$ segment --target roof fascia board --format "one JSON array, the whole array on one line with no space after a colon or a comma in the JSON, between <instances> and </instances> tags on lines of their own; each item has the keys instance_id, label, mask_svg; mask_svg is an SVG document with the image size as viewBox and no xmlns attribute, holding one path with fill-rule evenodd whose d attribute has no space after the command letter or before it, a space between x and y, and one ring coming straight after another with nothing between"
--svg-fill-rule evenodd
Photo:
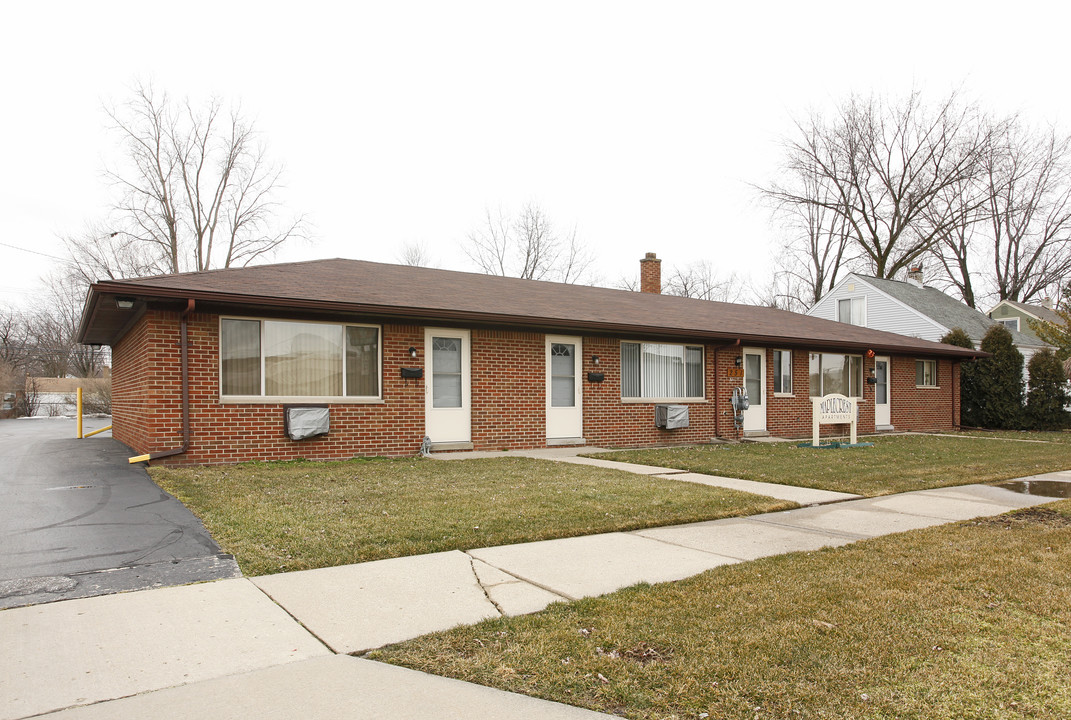
<instances>
[{"instance_id":1,"label":"roof fascia board","mask_svg":"<svg viewBox=\"0 0 1071 720\"><path fill-rule=\"evenodd\" d=\"M765 347L776 347L857 352L864 348L901 355L906 354L925 356L950 356L965 359L979 356L949 345L947 350L906 347L902 344L812 339L663 327L631 325L607 322L602 323L569 321L557 318L543 318L405 307L355 304L349 303L247 295L211 291L150 287L104 282L93 285L99 296L108 293L135 295L152 299L183 300L191 298L210 303L275 307L296 310L313 310L346 314L365 314L396 319L450 321L457 323L513 325L555 330L570 329L589 330L604 334L677 338L732 343L738 340L743 344L753 344Z\"/></svg>"}]
</instances>

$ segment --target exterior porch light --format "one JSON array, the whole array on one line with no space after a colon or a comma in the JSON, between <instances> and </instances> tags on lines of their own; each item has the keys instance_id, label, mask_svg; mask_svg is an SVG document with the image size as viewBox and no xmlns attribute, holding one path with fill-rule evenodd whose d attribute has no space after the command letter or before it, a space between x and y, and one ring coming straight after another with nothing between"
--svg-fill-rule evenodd
<instances>
[{"instance_id":1,"label":"exterior porch light","mask_svg":"<svg viewBox=\"0 0 1071 720\"><path fill-rule=\"evenodd\" d=\"M135 298L127 297L116 297L115 301L118 309L123 310L128 310L132 309L135 303Z\"/></svg>"},{"instance_id":2,"label":"exterior porch light","mask_svg":"<svg viewBox=\"0 0 1071 720\"><path fill-rule=\"evenodd\" d=\"M600 364L600 358L597 354L592 356L592 361L595 366L596 364L596 366Z\"/></svg>"},{"instance_id":3,"label":"exterior porch light","mask_svg":"<svg viewBox=\"0 0 1071 720\"><path fill-rule=\"evenodd\" d=\"M417 356L417 351L415 347L411 346L408 349L408 353L410 357L415 359Z\"/></svg>"}]
</instances>

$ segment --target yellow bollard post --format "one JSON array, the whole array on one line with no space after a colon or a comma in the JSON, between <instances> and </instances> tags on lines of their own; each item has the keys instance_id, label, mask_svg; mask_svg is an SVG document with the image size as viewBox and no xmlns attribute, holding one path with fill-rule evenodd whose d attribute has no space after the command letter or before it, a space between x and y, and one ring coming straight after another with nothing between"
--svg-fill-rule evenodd
<instances>
[{"instance_id":1,"label":"yellow bollard post","mask_svg":"<svg viewBox=\"0 0 1071 720\"><path fill-rule=\"evenodd\" d=\"M82 395L83 389L79 386L77 389L77 434L78 439L83 439Z\"/></svg>"}]
</instances>

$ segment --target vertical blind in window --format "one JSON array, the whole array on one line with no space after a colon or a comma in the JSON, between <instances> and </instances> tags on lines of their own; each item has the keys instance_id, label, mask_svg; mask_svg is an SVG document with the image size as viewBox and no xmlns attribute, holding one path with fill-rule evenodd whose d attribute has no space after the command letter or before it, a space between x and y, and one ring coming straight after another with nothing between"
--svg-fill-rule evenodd
<instances>
[{"instance_id":1,"label":"vertical blind in window","mask_svg":"<svg viewBox=\"0 0 1071 720\"><path fill-rule=\"evenodd\" d=\"M261 395L261 359L260 326L259 321L224 319L221 324L221 365L222 383L221 392L225 395Z\"/></svg>"},{"instance_id":2,"label":"vertical blind in window","mask_svg":"<svg viewBox=\"0 0 1071 720\"><path fill-rule=\"evenodd\" d=\"M308 323L264 322L263 335L265 366L265 394L271 396L342 396L342 326Z\"/></svg>"},{"instance_id":3,"label":"vertical blind in window","mask_svg":"<svg viewBox=\"0 0 1071 720\"><path fill-rule=\"evenodd\" d=\"M236 319L221 319L220 338L221 370L221 394L227 396L323 397L378 397L380 392L379 347L379 328L322 323Z\"/></svg>"},{"instance_id":4,"label":"vertical blind in window","mask_svg":"<svg viewBox=\"0 0 1071 720\"><path fill-rule=\"evenodd\" d=\"M622 362L622 397L662 398L703 397L703 355L701 347L650 343L626 343L621 344Z\"/></svg>"},{"instance_id":5,"label":"vertical blind in window","mask_svg":"<svg viewBox=\"0 0 1071 720\"><path fill-rule=\"evenodd\" d=\"M370 397L379 396L378 328L372 327L346 326L346 392L347 396Z\"/></svg>"}]
</instances>

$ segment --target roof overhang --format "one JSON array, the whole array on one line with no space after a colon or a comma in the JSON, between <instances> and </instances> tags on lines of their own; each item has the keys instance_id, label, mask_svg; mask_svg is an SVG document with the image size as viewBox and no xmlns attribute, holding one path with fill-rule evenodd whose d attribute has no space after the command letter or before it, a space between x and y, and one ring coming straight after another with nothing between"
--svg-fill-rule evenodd
<instances>
[{"instance_id":1,"label":"roof overhang","mask_svg":"<svg viewBox=\"0 0 1071 720\"><path fill-rule=\"evenodd\" d=\"M711 328L676 328L624 322L596 321L498 313L331 301L163 287L149 287L118 281L102 281L92 285L89 291L77 337L81 343L115 345L149 308L181 310L189 299L196 300L200 311L238 314L259 312L282 316L308 315L324 318L358 316L412 323L427 323L498 328L529 328L542 331L567 332L585 331L591 334L640 339L690 341L724 345L751 345L789 349L857 353L873 350L877 354L939 356L965 360L987 356L981 351L927 342L925 348L904 346L902 337L889 334L889 341L855 342L722 331ZM129 308L120 308L117 300L134 300Z\"/></svg>"}]
</instances>

